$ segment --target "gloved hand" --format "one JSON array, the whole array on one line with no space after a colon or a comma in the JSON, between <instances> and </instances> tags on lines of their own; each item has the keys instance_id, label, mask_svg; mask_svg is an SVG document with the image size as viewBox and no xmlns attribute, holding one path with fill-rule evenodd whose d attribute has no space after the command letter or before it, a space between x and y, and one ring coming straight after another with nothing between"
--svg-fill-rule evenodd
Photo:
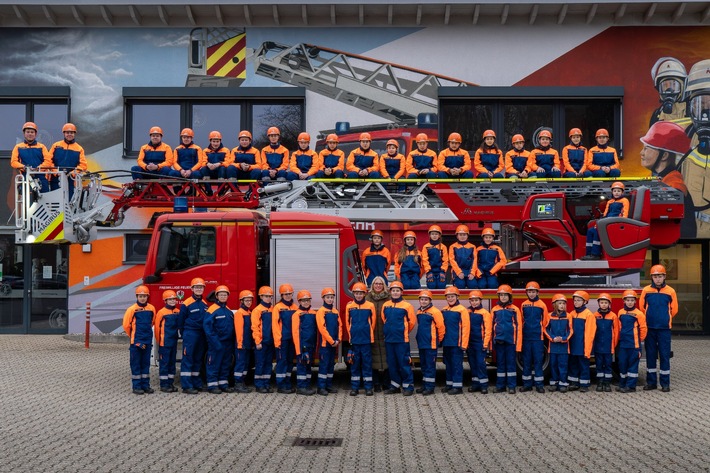
<instances>
[{"instance_id":1,"label":"gloved hand","mask_svg":"<svg viewBox=\"0 0 710 473\"><path fill-rule=\"evenodd\" d=\"M446 280L446 274L442 272L439 276L440 282L445 282Z\"/></svg>"},{"instance_id":2,"label":"gloved hand","mask_svg":"<svg viewBox=\"0 0 710 473\"><path fill-rule=\"evenodd\" d=\"M426 275L426 281L429 282L434 282L434 278L433 273L429 272Z\"/></svg>"},{"instance_id":3,"label":"gloved hand","mask_svg":"<svg viewBox=\"0 0 710 473\"><path fill-rule=\"evenodd\" d=\"M135 342L135 346L143 350L144 350L148 347L147 346L146 344L136 343Z\"/></svg>"},{"instance_id":4,"label":"gloved hand","mask_svg":"<svg viewBox=\"0 0 710 473\"><path fill-rule=\"evenodd\" d=\"M310 356L308 352L303 352L300 357L300 360L301 364L306 365L310 365L311 359L310 361Z\"/></svg>"},{"instance_id":5,"label":"gloved hand","mask_svg":"<svg viewBox=\"0 0 710 473\"><path fill-rule=\"evenodd\" d=\"M355 354L352 350L348 350L346 357L346 363L351 365L354 364L355 358Z\"/></svg>"}]
</instances>

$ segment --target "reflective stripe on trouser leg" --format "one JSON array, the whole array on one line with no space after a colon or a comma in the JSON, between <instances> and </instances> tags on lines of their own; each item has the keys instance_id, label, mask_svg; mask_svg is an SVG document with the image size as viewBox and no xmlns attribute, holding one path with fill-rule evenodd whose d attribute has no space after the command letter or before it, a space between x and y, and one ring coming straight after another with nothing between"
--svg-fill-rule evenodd
<instances>
[{"instance_id":1,"label":"reflective stripe on trouser leg","mask_svg":"<svg viewBox=\"0 0 710 473\"><path fill-rule=\"evenodd\" d=\"M295 356L295 348L292 340L282 340L282 344L277 350L277 359L275 371L276 371L276 381L279 388L291 389L291 379L293 367L293 359Z\"/></svg>"},{"instance_id":2,"label":"reflective stripe on trouser leg","mask_svg":"<svg viewBox=\"0 0 710 473\"><path fill-rule=\"evenodd\" d=\"M322 347L322 345L319 350L320 357L318 379L318 387L323 390L333 383L329 381L329 375L332 376L334 365L335 352L336 348L331 346Z\"/></svg>"},{"instance_id":3,"label":"reflective stripe on trouser leg","mask_svg":"<svg viewBox=\"0 0 710 473\"><path fill-rule=\"evenodd\" d=\"M302 364L300 360L300 356L296 366L297 372L297 387L300 389L310 388L310 384L312 369L310 364ZM314 349L310 348L306 351L309 355L311 362L314 358Z\"/></svg>"},{"instance_id":4,"label":"reflective stripe on trouser leg","mask_svg":"<svg viewBox=\"0 0 710 473\"><path fill-rule=\"evenodd\" d=\"M235 357L234 374L235 383L244 383L249 367L249 362L250 364L252 349L235 349L234 354Z\"/></svg>"},{"instance_id":5,"label":"reflective stripe on trouser leg","mask_svg":"<svg viewBox=\"0 0 710 473\"><path fill-rule=\"evenodd\" d=\"M351 346L355 356L355 362L351 370L352 370L353 375L361 375L365 390L369 390L373 389L372 349L372 344L356 344ZM355 390L359 389L360 381L353 378L351 378L351 389Z\"/></svg>"},{"instance_id":6,"label":"reflective stripe on trouser leg","mask_svg":"<svg viewBox=\"0 0 710 473\"><path fill-rule=\"evenodd\" d=\"M649 329L645 341L646 356L647 376L646 381L647 385L658 385L658 378L657 361L659 353L659 338L658 340L659 330L655 329Z\"/></svg>"},{"instance_id":7,"label":"reflective stripe on trouser leg","mask_svg":"<svg viewBox=\"0 0 710 473\"><path fill-rule=\"evenodd\" d=\"M181 382L182 389L199 388L202 386L202 381L199 376L204 352L203 337L203 332L198 330L186 329L183 332L183 351L181 363L181 370L180 374Z\"/></svg>"},{"instance_id":8,"label":"reflective stripe on trouser leg","mask_svg":"<svg viewBox=\"0 0 710 473\"><path fill-rule=\"evenodd\" d=\"M419 348L420 362L422 372L424 389L429 390L435 390L436 363L436 356L437 352L435 349L425 348Z\"/></svg>"}]
</instances>

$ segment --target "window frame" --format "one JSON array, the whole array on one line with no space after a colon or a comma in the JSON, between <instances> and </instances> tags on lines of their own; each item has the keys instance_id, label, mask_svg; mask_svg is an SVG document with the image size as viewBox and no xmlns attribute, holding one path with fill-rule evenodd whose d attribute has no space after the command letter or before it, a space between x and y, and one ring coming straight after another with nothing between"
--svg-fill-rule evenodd
<instances>
[{"instance_id":1,"label":"window frame","mask_svg":"<svg viewBox=\"0 0 710 473\"><path fill-rule=\"evenodd\" d=\"M133 248L136 242L143 241L149 244L152 236L152 232L143 232L141 233L124 233L124 264L145 264L147 259L148 253L144 256L137 255Z\"/></svg>"}]
</instances>

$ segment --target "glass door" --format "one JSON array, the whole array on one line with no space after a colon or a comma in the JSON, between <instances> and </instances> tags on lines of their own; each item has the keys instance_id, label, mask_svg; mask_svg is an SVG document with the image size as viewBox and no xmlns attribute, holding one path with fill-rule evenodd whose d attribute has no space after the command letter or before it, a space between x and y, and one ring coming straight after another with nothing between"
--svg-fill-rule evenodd
<instances>
[{"instance_id":1,"label":"glass door","mask_svg":"<svg viewBox=\"0 0 710 473\"><path fill-rule=\"evenodd\" d=\"M30 278L29 305L27 315L25 319L28 324L28 333L67 333L68 325L68 245L41 244L39 245L26 245L26 250L29 254Z\"/></svg>"},{"instance_id":2,"label":"glass door","mask_svg":"<svg viewBox=\"0 0 710 473\"><path fill-rule=\"evenodd\" d=\"M24 282L23 247L14 243L16 236L12 235L0 235L0 333L25 333L25 326L23 317L24 303Z\"/></svg>"}]
</instances>

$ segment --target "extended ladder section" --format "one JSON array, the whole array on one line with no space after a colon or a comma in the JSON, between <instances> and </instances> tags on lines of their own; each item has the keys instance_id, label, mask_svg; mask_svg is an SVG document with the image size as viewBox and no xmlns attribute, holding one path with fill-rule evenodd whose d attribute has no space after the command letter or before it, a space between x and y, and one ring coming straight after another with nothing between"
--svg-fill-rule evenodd
<instances>
[{"instance_id":1,"label":"extended ladder section","mask_svg":"<svg viewBox=\"0 0 710 473\"><path fill-rule=\"evenodd\" d=\"M304 43L288 45L265 41L255 52L253 57L256 73L285 83L304 87L309 90L401 124L414 124L419 113L438 113L438 88L442 86L457 87L474 86L474 84L449 77L386 62L367 57Z\"/></svg>"}]
</instances>

